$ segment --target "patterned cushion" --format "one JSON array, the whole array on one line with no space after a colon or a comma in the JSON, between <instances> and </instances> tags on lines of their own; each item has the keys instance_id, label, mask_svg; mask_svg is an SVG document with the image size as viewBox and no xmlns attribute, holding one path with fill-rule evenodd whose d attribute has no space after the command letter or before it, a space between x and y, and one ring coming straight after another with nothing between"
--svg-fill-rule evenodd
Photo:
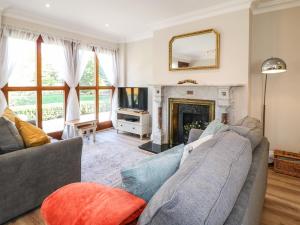
<instances>
[{"instance_id":1,"label":"patterned cushion","mask_svg":"<svg viewBox=\"0 0 300 225\"><path fill-rule=\"evenodd\" d=\"M14 124L9 120L3 117L0 117L0 154L2 154L10 152L17 150L24 149L24 144L22 138L18 132L18 131Z\"/></svg>"},{"instance_id":2,"label":"patterned cushion","mask_svg":"<svg viewBox=\"0 0 300 225\"><path fill-rule=\"evenodd\" d=\"M182 144L162 153L149 157L139 162L131 167L121 169L122 181L122 187L129 192L144 199L144 200L149 201L152 197L166 180L174 174L177 170L179 166L183 151L184 146Z\"/></svg>"},{"instance_id":3,"label":"patterned cushion","mask_svg":"<svg viewBox=\"0 0 300 225\"><path fill-rule=\"evenodd\" d=\"M161 187L148 204L139 220L139 225L163 225L167 224L178 225L205 225L209 225L224 224L232 209L246 179L252 160L252 153L250 141L234 132L229 131L218 134L212 139L204 143L194 150L177 172Z\"/></svg>"}]
</instances>

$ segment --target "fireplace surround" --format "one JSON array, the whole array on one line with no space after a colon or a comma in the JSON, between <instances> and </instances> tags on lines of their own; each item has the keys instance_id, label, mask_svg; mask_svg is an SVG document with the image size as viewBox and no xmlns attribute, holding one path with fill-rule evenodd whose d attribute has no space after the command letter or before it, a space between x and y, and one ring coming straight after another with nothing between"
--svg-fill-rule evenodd
<instances>
[{"instance_id":1,"label":"fireplace surround","mask_svg":"<svg viewBox=\"0 0 300 225\"><path fill-rule=\"evenodd\" d=\"M186 143L188 139L188 135L191 128L205 129L207 127L208 123L215 119L215 101L211 100L190 99L178 98L169 98L169 114L168 119L169 117L168 130L168 142L171 146L176 145L182 143Z\"/></svg>"},{"instance_id":2,"label":"fireplace surround","mask_svg":"<svg viewBox=\"0 0 300 225\"><path fill-rule=\"evenodd\" d=\"M244 90L245 86L237 84L227 85L206 85L196 84L178 85L169 84L165 85L155 85L151 86L152 98L152 126L151 143L158 146L170 145L169 123L170 122L169 111L169 99L182 99L194 101L195 100L215 101L214 108L214 114L212 118L223 120L222 114L226 113L228 118L227 117L229 123L235 121L236 118L241 118L247 114L247 108L241 108L240 105L243 105L247 98L244 94Z\"/></svg>"}]
</instances>

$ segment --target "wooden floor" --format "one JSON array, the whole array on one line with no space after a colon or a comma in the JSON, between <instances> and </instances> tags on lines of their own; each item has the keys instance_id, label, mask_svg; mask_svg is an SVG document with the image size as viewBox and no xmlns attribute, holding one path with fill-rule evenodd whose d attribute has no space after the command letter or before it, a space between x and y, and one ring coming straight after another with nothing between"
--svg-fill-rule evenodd
<instances>
[{"instance_id":1,"label":"wooden floor","mask_svg":"<svg viewBox=\"0 0 300 225\"><path fill-rule=\"evenodd\" d=\"M264 225L300 225L300 179L289 176L283 175L276 173L271 169L269 169L268 180L268 184L264 207L261 224ZM6 224L7 225L45 225L41 217L38 209L37 209ZM141 142L138 138L134 139L132 137L128 137L129 141L136 140L137 147ZM123 138L126 138L125 134Z\"/></svg>"},{"instance_id":2,"label":"wooden floor","mask_svg":"<svg viewBox=\"0 0 300 225\"><path fill-rule=\"evenodd\" d=\"M300 178L297 178L289 176L276 173L271 169L269 169L268 178L268 184L267 191L265 199L264 208L261 224L264 225L300 225Z\"/></svg>"}]
</instances>

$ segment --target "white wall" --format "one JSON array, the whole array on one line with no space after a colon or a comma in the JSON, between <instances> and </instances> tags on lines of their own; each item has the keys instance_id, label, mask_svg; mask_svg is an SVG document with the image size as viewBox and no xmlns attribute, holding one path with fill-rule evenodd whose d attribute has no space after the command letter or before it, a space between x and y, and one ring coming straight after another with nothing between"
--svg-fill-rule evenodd
<instances>
[{"instance_id":1,"label":"white wall","mask_svg":"<svg viewBox=\"0 0 300 225\"><path fill-rule=\"evenodd\" d=\"M153 48L154 67L153 70L154 74L152 82L158 84L162 83L167 84L173 84L180 80L187 79L195 79L201 84L218 84L231 83L248 84L248 69L249 49L248 45L249 41L249 9L209 18L157 31L154 33ZM220 69L204 70L182 71L170 72L168 69L168 55L169 41L173 36L190 32L212 28L220 33L220 54Z\"/></svg>"},{"instance_id":2,"label":"white wall","mask_svg":"<svg viewBox=\"0 0 300 225\"><path fill-rule=\"evenodd\" d=\"M147 39L136 42L128 43L126 46L126 77L128 86L143 86L148 85L152 82L153 78L152 79L153 71L153 39Z\"/></svg>"},{"instance_id":3,"label":"white wall","mask_svg":"<svg viewBox=\"0 0 300 225\"><path fill-rule=\"evenodd\" d=\"M250 14L249 10L242 10L240 11L222 15L204 19L156 31L152 39L144 40L127 44L126 61L126 70L125 74L128 85L165 84L176 84L178 81L186 79L194 79L200 84L216 85L241 84L246 86L243 88L236 89L235 94L236 105L240 110L237 119L248 114L248 93L249 71L249 44ZM221 49L220 68L212 70L204 70L182 71L170 72L168 69L168 63L169 41L173 36L185 33L203 30L211 28L216 30L220 33Z\"/></svg>"},{"instance_id":4,"label":"white wall","mask_svg":"<svg viewBox=\"0 0 300 225\"><path fill-rule=\"evenodd\" d=\"M300 124L300 65L300 31L299 27L300 15L300 7L256 15L253 17L253 35L251 69L251 115L260 118L262 113L262 108L263 76L260 72L261 63L266 59L272 56L276 56L284 59L288 67L288 71L283 74L270 76L267 92L266 113L266 135L270 141L271 145L271 149L284 149L292 151L300 151L300 134L299 130Z\"/></svg>"}]
</instances>

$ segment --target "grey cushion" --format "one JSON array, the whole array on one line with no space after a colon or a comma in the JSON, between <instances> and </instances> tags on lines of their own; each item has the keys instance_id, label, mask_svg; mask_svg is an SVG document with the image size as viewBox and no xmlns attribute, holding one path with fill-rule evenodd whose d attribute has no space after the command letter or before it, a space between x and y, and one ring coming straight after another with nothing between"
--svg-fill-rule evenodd
<instances>
[{"instance_id":1,"label":"grey cushion","mask_svg":"<svg viewBox=\"0 0 300 225\"><path fill-rule=\"evenodd\" d=\"M194 141L198 140L203 132L203 130L199 129L192 128L189 133L188 143L194 142Z\"/></svg>"},{"instance_id":2,"label":"grey cushion","mask_svg":"<svg viewBox=\"0 0 300 225\"><path fill-rule=\"evenodd\" d=\"M24 144L22 138L19 133L17 129L13 123L7 119L3 117L0 117L0 154L3 154L17 150L24 149Z\"/></svg>"},{"instance_id":3,"label":"grey cushion","mask_svg":"<svg viewBox=\"0 0 300 225\"><path fill-rule=\"evenodd\" d=\"M248 138L250 140L252 147L253 150L257 147L259 143L261 143L263 136L263 128L262 124L258 119L247 116L236 123L231 127L231 130L233 130L237 132L241 135Z\"/></svg>"},{"instance_id":4,"label":"grey cushion","mask_svg":"<svg viewBox=\"0 0 300 225\"><path fill-rule=\"evenodd\" d=\"M139 220L139 225L144 225L148 224L159 225L169 224L176 225L199 225L203 224L208 225L219 225L223 224L230 213L245 181L249 170L252 159L252 153L250 141L234 132L229 131L218 134L212 139L203 144L193 151L181 168L165 183L153 197L142 214Z\"/></svg>"}]
</instances>

